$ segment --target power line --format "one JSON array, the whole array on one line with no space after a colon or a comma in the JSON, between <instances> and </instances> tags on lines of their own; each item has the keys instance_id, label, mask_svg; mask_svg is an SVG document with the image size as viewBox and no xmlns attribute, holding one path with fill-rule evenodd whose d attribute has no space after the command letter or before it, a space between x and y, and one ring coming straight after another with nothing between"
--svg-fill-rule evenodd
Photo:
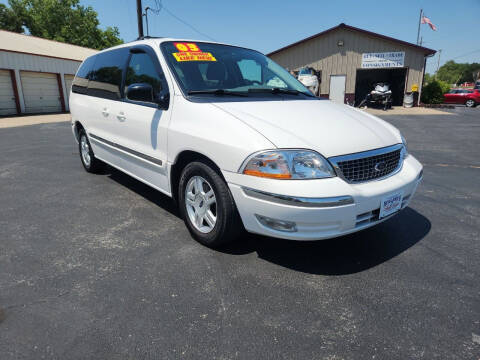
<instances>
[{"instance_id":1,"label":"power line","mask_svg":"<svg viewBox=\"0 0 480 360\"><path fill-rule=\"evenodd\" d=\"M178 21L189 27L191 29L202 36L203 36L213 41L218 41L203 32L202 32L192 25L186 21L180 18L162 4L162 0L155 0L156 9L150 9L153 13L157 15L159 14L161 10L163 10Z\"/></svg>"},{"instance_id":2,"label":"power line","mask_svg":"<svg viewBox=\"0 0 480 360\"><path fill-rule=\"evenodd\" d=\"M475 50L468 53L466 53L462 55L452 58L452 60L467 56L475 53L480 52L480 49L476 50Z\"/></svg>"}]
</instances>

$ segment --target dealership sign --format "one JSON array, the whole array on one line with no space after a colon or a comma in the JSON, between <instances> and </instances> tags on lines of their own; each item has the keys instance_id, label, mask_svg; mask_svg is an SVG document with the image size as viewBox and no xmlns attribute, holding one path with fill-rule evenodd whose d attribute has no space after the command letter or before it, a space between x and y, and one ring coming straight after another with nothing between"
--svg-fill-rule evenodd
<instances>
[{"instance_id":1,"label":"dealership sign","mask_svg":"<svg viewBox=\"0 0 480 360\"><path fill-rule=\"evenodd\" d=\"M404 67L405 52L384 52L380 53L362 53L362 68L389 68Z\"/></svg>"}]
</instances>

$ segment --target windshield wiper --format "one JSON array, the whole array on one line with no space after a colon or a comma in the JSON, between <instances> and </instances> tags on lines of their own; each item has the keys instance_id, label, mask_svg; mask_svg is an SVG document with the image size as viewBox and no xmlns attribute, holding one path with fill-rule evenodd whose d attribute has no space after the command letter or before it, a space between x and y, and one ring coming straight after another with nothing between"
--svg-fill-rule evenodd
<instances>
[{"instance_id":1,"label":"windshield wiper","mask_svg":"<svg viewBox=\"0 0 480 360\"><path fill-rule=\"evenodd\" d=\"M213 89L211 90L192 90L188 91L187 95L206 94L212 94L218 96L228 95L229 96L239 96L248 97L247 93L237 92L228 90L220 89Z\"/></svg>"},{"instance_id":2,"label":"windshield wiper","mask_svg":"<svg viewBox=\"0 0 480 360\"><path fill-rule=\"evenodd\" d=\"M249 92L260 93L284 94L296 95L301 94L306 95L304 96L314 97L314 95L304 92L292 89L287 89L276 87L272 88L252 88L248 89Z\"/></svg>"}]
</instances>

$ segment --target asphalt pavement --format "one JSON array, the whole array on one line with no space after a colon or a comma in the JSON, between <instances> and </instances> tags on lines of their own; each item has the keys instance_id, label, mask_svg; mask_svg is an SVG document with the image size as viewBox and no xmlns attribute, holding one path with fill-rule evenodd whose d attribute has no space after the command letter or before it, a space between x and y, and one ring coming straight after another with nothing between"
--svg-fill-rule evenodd
<instances>
[{"instance_id":1,"label":"asphalt pavement","mask_svg":"<svg viewBox=\"0 0 480 360\"><path fill-rule=\"evenodd\" d=\"M410 206L398 215L376 227L346 237L316 242L296 242L246 235L234 246L218 251L205 248L192 239L169 198L112 168L99 175L88 174L82 168L68 123L55 123L0 129L0 359L420 359L480 359L480 109L456 109L445 115L409 116L387 115L383 118L401 129L408 141L409 149L424 165L424 180Z\"/></svg>"}]
</instances>

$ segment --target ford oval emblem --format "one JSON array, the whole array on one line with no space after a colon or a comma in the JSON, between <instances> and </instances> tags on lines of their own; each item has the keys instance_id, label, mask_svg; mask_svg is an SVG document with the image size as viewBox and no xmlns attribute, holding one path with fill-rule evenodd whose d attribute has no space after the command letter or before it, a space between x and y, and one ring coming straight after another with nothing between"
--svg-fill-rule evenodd
<instances>
[{"instance_id":1,"label":"ford oval emblem","mask_svg":"<svg viewBox=\"0 0 480 360\"><path fill-rule=\"evenodd\" d=\"M376 163L374 167L375 171L379 172L385 170L386 166L387 165L385 161L381 161L377 163Z\"/></svg>"}]
</instances>

